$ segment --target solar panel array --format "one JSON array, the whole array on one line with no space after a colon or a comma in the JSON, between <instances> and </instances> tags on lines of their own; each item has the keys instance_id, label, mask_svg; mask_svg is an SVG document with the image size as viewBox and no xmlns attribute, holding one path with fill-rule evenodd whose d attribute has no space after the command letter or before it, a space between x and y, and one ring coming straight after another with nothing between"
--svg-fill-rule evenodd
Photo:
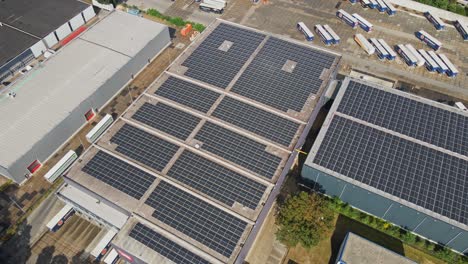
<instances>
[{"instance_id":1,"label":"solar panel array","mask_svg":"<svg viewBox=\"0 0 468 264\"><path fill-rule=\"evenodd\" d=\"M468 224L468 187L466 183L468 172L468 161L453 156L405 139L350 120L339 116L335 116L320 147L314 159L314 163L337 172L358 181L388 193L465 224Z\"/></svg>"},{"instance_id":2,"label":"solar panel array","mask_svg":"<svg viewBox=\"0 0 468 264\"><path fill-rule=\"evenodd\" d=\"M371 123L437 146L468 156L468 117L427 104L378 89L369 86L358 82L350 82L338 109L338 111Z\"/></svg>"},{"instance_id":3,"label":"solar panel array","mask_svg":"<svg viewBox=\"0 0 468 264\"><path fill-rule=\"evenodd\" d=\"M156 178L152 175L145 172L113 156L102 151L98 151L95 155L82 169L82 171L125 193L134 198L140 199L154 181Z\"/></svg>"},{"instance_id":4,"label":"solar panel array","mask_svg":"<svg viewBox=\"0 0 468 264\"><path fill-rule=\"evenodd\" d=\"M145 203L156 209L152 216L175 229L221 254L227 257L231 256L244 231L247 227L247 223L232 215L192 195L165 182L160 182L156 188L151 194Z\"/></svg>"},{"instance_id":5,"label":"solar panel array","mask_svg":"<svg viewBox=\"0 0 468 264\"><path fill-rule=\"evenodd\" d=\"M182 65L188 67L185 75L221 88L226 88L238 72L265 37L265 35L245 29L225 24L220 24L200 45L184 62ZM231 48L227 51L223 51L218 48L227 40L233 43Z\"/></svg>"},{"instance_id":6,"label":"solar panel array","mask_svg":"<svg viewBox=\"0 0 468 264\"><path fill-rule=\"evenodd\" d=\"M319 89L323 82L320 78L324 69L330 68L338 57L278 39L252 30L222 22L215 27L207 36L201 36L201 43L187 56L182 56L150 90L155 94L145 94L133 105L139 108L127 113L125 118L116 121L120 126L111 127L112 138L104 137L98 143L99 148L107 148L117 156L141 163L162 180L154 187L150 187L156 178L146 172L103 152L99 152L85 167L84 171L110 185L138 199L148 192L145 202L136 208L126 208L142 214L150 206L155 210L147 220L193 245L189 251L144 225L138 224L130 231L130 236L172 261L178 263L205 263L204 259L195 254L202 251L224 262L231 262L236 259L235 252L245 241L252 223L245 220L256 221L277 177L284 168L289 153L298 139L297 135L302 132L303 122L309 111L305 111L297 115L287 110L302 111L306 100ZM237 82L234 90L225 88ZM194 143L200 143L200 147L194 147ZM126 199L121 195L114 199Z\"/></svg>"},{"instance_id":7,"label":"solar panel array","mask_svg":"<svg viewBox=\"0 0 468 264\"><path fill-rule=\"evenodd\" d=\"M466 144L468 137L468 119L465 115L446 109L436 104L415 99L398 92L391 92L357 81L350 79L345 91L340 97L337 113L331 116L331 121L313 159L313 163L372 187L456 221L463 224L468 224L468 148Z\"/></svg>"},{"instance_id":8,"label":"solar panel array","mask_svg":"<svg viewBox=\"0 0 468 264\"><path fill-rule=\"evenodd\" d=\"M176 243L150 228L147 227L141 223L137 223L128 235L161 255L171 260L175 263L182 264L209 264L209 262L190 251Z\"/></svg>"},{"instance_id":9,"label":"solar panel array","mask_svg":"<svg viewBox=\"0 0 468 264\"><path fill-rule=\"evenodd\" d=\"M181 79L177 78L171 76L158 88L155 94L166 98L199 111L206 113L212 106L219 96L219 94L215 92L208 89L203 88L197 85Z\"/></svg>"},{"instance_id":10,"label":"solar panel array","mask_svg":"<svg viewBox=\"0 0 468 264\"><path fill-rule=\"evenodd\" d=\"M266 189L266 186L244 176L238 173L228 169L214 162L189 151L184 151L168 172L168 176L193 188L227 205L232 206L237 202L254 210L258 206L263 195Z\"/></svg>"},{"instance_id":11,"label":"solar panel array","mask_svg":"<svg viewBox=\"0 0 468 264\"><path fill-rule=\"evenodd\" d=\"M140 162L161 172L179 148L179 146L173 144L142 130L130 125L126 124L109 140L113 143L118 144L116 151L130 158Z\"/></svg>"},{"instance_id":12,"label":"solar panel array","mask_svg":"<svg viewBox=\"0 0 468 264\"><path fill-rule=\"evenodd\" d=\"M290 109L295 111L300 112L304 106L308 97L312 94L316 94L324 81L320 80L323 69L330 69L336 57L328 53L285 41L277 38L270 37L264 46L233 87L232 91L249 98L286 112ZM288 60L292 61L297 63L292 72L281 70Z\"/></svg>"},{"instance_id":13,"label":"solar panel array","mask_svg":"<svg viewBox=\"0 0 468 264\"><path fill-rule=\"evenodd\" d=\"M190 114L162 103L158 103L154 105L149 103L145 103L133 114L132 118L136 120L182 140L185 140L199 123L201 119Z\"/></svg>"},{"instance_id":14,"label":"solar panel array","mask_svg":"<svg viewBox=\"0 0 468 264\"><path fill-rule=\"evenodd\" d=\"M296 132L299 130L299 124L251 105L237 100L230 97L224 97L220 104L216 108L212 115L218 118L244 129L264 137L265 138L286 146L290 145Z\"/></svg>"},{"instance_id":15,"label":"solar panel array","mask_svg":"<svg viewBox=\"0 0 468 264\"><path fill-rule=\"evenodd\" d=\"M214 154L250 170L260 175L268 178L272 178L278 168L281 161L281 158L265 151L267 145L265 145L213 123L207 122L196 135L195 138L203 143L201 148Z\"/></svg>"}]
</instances>

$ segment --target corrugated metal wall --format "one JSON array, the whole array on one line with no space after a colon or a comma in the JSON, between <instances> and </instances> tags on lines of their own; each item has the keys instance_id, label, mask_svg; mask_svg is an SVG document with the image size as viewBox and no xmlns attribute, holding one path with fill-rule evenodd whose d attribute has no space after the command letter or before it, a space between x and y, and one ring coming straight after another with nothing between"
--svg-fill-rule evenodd
<instances>
[{"instance_id":1,"label":"corrugated metal wall","mask_svg":"<svg viewBox=\"0 0 468 264\"><path fill-rule=\"evenodd\" d=\"M85 22L83 18L82 13L81 13L77 15L69 21L73 31L77 30L80 26L84 25Z\"/></svg>"},{"instance_id":2,"label":"corrugated metal wall","mask_svg":"<svg viewBox=\"0 0 468 264\"><path fill-rule=\"evenodd\" d=\"M42 40L40 40L30 48L35 58L39 57L40 56L47 50L47 48L45 44Z\"/></svg>"},{"instance_id":3,"label":"corrugated metal wall","mask_svg":"<svg viewBox=\"0 0 468 264\"><path fill-rule=\"evenodd\" d=\"M170 43L169 29L167 28L151 41L132 59L117 72L99 88L89 98L84 101L70 113L71 114L41 140L30 149L27 153L8 168L8 170L16 182L22 182L25 178L27 171L26 167L32 162L37 159L44 163L54 152L86 122L84 115L90 108L100 109L131 79L133 74L136 75L142 68L148 64L148 60L152 59Z\"/></svg>"},{"instance_id":4,"label":"corrugated metal wall","mask_svg":"<svg viewBox=\"0 0 468 264\"><path fill-rule=\"evenodd\" d=\"M305 180L309 180L315 182L315 188L330 196L335 196L355 207L393 223L429 239L446 245L454 249L459 252L468 253L468 232L445 222L435 219L430 216L381 196L327 174L314 168L310 167L305 164L302 170L302 176Z\"/></svg>"},{"instance_id":5,"label":"corrugated metal wall","mask_svg":"<svg viewBox=\"0 0 468 264\"><path fill-rule=\"evenodd\" d=\"M71 33L72 31L67 20L67 22L58 28L55 32L59 40L61 40L63 39Z\"/></svg>"}]
</instances>

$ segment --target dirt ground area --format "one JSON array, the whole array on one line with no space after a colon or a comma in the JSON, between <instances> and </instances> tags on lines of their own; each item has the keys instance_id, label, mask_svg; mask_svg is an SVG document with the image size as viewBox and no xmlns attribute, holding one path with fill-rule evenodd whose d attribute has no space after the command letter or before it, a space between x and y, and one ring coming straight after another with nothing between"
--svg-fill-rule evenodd
<instances>
[{"instance_id":1,"label":"dirt ground area","mask_svg":"<svg viewBox=\"0 0 468 264\"><path fill-rule=\"evenodd\" d=\"M97 226L76 215L74 215L65 223L63 227L56 232L48 232L38 241L32 246L31 253L28 263L35 263L39 264L46 263L92 263L92 257L87 253L85 253L83 249L87 247L96 237L99 233L102 230Z\"/></svg>"},{"instance_id":2,"label":"dirt ground area","mask_svg":"<svg viewBox=\"0 0 468 264\"><path fill-rule=\"evenodd\" d=\"M276 205L274 204L267 217L257 238L246 259L246 262L253 264L257 263L274 264L281 264L286 256L287 251L287 247L283 245L275 239L275 234L277 230L277 226L275 222Z\"/></svg>"},{"instance_id":3,"label":"dirt ground area","mask_svg":"<svg viewBox=\"0 0 468 264\"><path fill-rule=\"evenodd\" d=\"M401 80L412 84L467 100L468 96L468 47L454 27L450 26L445 31L436 31L432 25L423 17L406 12L400 10L395 16L389 16L370 9L364 9L358 4L352 5L347 1L309 0L270 0L268 4L255 6L251 11L236 15L241 18L236 22L259 29L289 37L343 54L344 63L349 64L350 68L373 73L373 74L395 80ZM438 52L446 54L458 69L460 73L456 78L450 78L441 74L431 73L423 67L407 67L400 57L395 61L380 61L376 55L368 56L353 39L355 33L360 33L367 37L383 38L391 46L399 44L411 44L417 49L431 50L428 46L416 38L414 33L422 28L443 43L442 49ZM303 35L296 29L295 24L302 20L312 31L315 24L329 24L341 38L341 44L334 46L326 46L317 35L313 42L306 42ZM363 16L374 25L374 29L371 33L367 33L361 29L353 29L335 16L337 2L341 3L340 7L350 13L358 13ZM228 11L226 16L233 17L233 12Z\"/></svg>"}]
</instances>

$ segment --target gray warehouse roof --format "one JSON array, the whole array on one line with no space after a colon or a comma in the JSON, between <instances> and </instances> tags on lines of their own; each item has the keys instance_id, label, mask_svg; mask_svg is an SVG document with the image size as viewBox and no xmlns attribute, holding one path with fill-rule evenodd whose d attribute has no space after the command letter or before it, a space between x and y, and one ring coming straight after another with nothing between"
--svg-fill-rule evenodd
<instances>
[{"instance_id":1,"label":"gray warehouse roof","mask_svg":"<svg viewBox=\"0 0 468 264\"><path fill-rule=\"evenodd\" d=\"M83 186L135 215L122 230L112 244L128 256L137 257L148 263L184 262L189 263L234 262L263 209L266 201L279 178L284 176L291 166L294 148L307 133L309 120L315 105L336 71L340 57L336 54L224 21L216 21L179 57L113 125L67 174L68 180ZM274 80L269 82L270 91L265 85L265 80ZM259 92L266 96L262 99L257 96ZM282 99L277 101L274 94Z\"/></svg>"},{"instance_id":2,"label":"gray warehouse roof","mask_svg":"<svg viewBox=\"0 0 468 264\"><path fill-rule=\"evenodd\" d=\"M306 165L385 197L468 231L468 144L468 114L455 108L402 92L397 90L379 87L360 81L348 78L345 81L306 161Z\"/></svg>"},{"instance_id":3,"label":"gray warehouse roof","mask_svg":"<svg viewBox=\"0 0 468 264\"><path fill-rule=\"evenodd\" d=\"M62 49L55 55L17 82L7 91L0 95L0 123L4 124L0 132L0 165L8 168L29 151L69 116L71 112L79 106L89 109L98 107L93 100L92 96L103 84L107 82L142 49L162 32L167 31L166 26L122 12L114 12L112 13ZM16 93L16 98L10 98L6 92L11 91ZM136 72L127 72L127 81ZM76 131L67 131L61 131L70 136ZM84 123L84 116L76 121ZM144 64L150 58L144 57Z\"/></svg>"},{"instance_id":4,"label":"gray warehouse roof","mask_svg":"<svg viewBox=\"0 0 468 264\"><path fill-rule=\"evenodd\" d=\"M23 33L7 26L0 26L0 66L1 66L31 46L39 41L39 39Z\"/></svg>"},{"instance_id":5,"label":"gray warehouse roof","mask_svg":"<svg viewBox=\"0 0 468 264\"><path fill-rule=\"evenodd\" d=\"M0 2L0 22L11 26L40 38L44 37L90 6L83 2L76 0L5 0Z\"/></svg>"},{"instance_id":6,"label":"gray warehouse roof","mask_svg":"<svg viewBox=\"0 0 468 264\"><path fill-rule=\"evenodd\" d=\"M346 236L342 243L342 247L337 260L337 264L417 264L415 262L368 240L355 234L350 232Z\"/></svg>"},{"instance_id":7,"label":"gray warehouse roof","mask_svg":"<svg viewBox=\"0 0 468 264\"><path fill-rule=\"evenodd\" d=\"M58 28L90 6L83 2L76 0L6 0L0 2L0 21L3 25L0 29L0 66L6 63Z\"/></svg>"}]
</instances>

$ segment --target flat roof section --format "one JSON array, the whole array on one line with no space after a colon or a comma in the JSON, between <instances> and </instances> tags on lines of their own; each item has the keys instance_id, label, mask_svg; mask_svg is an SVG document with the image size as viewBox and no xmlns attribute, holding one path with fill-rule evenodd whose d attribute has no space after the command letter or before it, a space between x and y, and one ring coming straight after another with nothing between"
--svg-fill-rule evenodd
<instances>
[{"instance_id":1,"label":"flat roof section","mask_svg":"<svg viewBox=\"0 0 468 264\"><path fill-rule=\"evenodd\" d=\"M16 92L16 98L11 98L5 93L0 95L0 112L9 114L0 115L0 123L9 125L4 127L0 132L0 165L7 168L20 158L64 120L78 107L89 109L99 107L94 104L91 97L123 67L133 59L135 55L162 32L167 31L167 27L163 25L119 11L113 12L91 27L87 31L60 50L52 57L35 68L27 75L19 81L12 85L10 90ZM139 29L122 31L118 26L125 23L127 27L134 27ZM109 38L119 44L107 46ZM128 79L136 72L128 72ZM110 27L109 23L114 23L114 27ZM84 117L81 121L85 122Z\"/></svg>"},{"instance_id":2,"label":"flat roof section","mask_svg":"<svg viewBox=\"0 0 468 264\"><path fill-rule=\"evenodd\" d=\"M79 164L71 170L68 177L98 194L122 205L125 200L132 201L125 204L142 223L147 229L132 221L130 227L124 229L114 244L128 255L132 255L150 263L164 263L162 256L168 261L180 256L161 245L175 243L188 249L179 242L183 240L199 258L195 261L234 263L264 207L278 179L291 168L293 151L301 136L305 136L307 123L317 102L317 96L328 86L328 78L334 77L340 57L332 52L333 62L325 69L320 67L310 68L314 80L321 79L320 89L308 98L299 112L291 113L236 94L230 90L249 63L254 60L266 41L266 33L223 21L216 21L176 60L168 72L163 73L125 112L80 159L82 164L89 164L100 152L104 152L141 171L153 175L157 178L137 201L128 193L123 192L118 185L110 185L111 178L118 182L122 177L117 173L107 169L102 171L106 175L101 182L90 181L91 176ZM304 52L316 49L303 45L296 52ZM111 160L103 160L101 166L107 168L112 167ZM280 40L285 47L299 45L286 40ZM240 54L239 61L223 61ZM215 65L213 60L220 60L220 64ZM210 75L208 69L217 70ZM209 254L215 261L205 258ZM241 42L242 36L249 39ZM184 254L192 255L181 249ZM166 241L160 235L171 240ZM150 236L156 239L150 242ZM290 66L295 64L285 61Z\"/></svg>"},{"instance_id":3,"label":"flat roof section","mask_svg":"<svg viewBox=\"0 0 468 264\"><path fill-rule=\"evenodd\" d=\"M57 54L40 66L36 67L26 77L15 84L11 88L16 94L16 98L9 98L7 94L0 94L0 112L5 113L13 113L0 115L0 123L9 125L0 130L0 164L7 167L31 149L33 145L44 137L57 125L68 116L70 112L89 97L102 85L115 74L117 70L128 62L131 58L101 46L89 43L78 38L62 49Z\"/></svg>"},{"instance_id":4,"label":"flat roof section","mask_svg":"<svg viewBox=\"0 0 468 264\"><path fill-rule=\"evenodd\" d=\"M83 2L76 0L5 0L0 2L0 22L7 24L42 39L75 16L90 6Z\"/></svg>"},{"instance_id":5,"label":"flat roof section","mask_svg":"<svg viewBox=\"0 0 468 264\"><path fill-rule=\"evenodd\" d=\"M468 230L468 177L468 156L464 155L466 146L460 142L468 133L468 114L451 107L393 89L379 87L359 80L347 78L344 83L307 159L306 164L334 176L444 221Z\"/></svg>"},{"instance_id":6,"label":"flat roof section","mask_svg":"<svg viewBox=\"0 0 468 264\"><path fill-rule=\"evenodd\" d=\"M184 77L185 80L192 81L208 88L217 88L220 92L244 100L254 102L261 107L269 108L303 121L307 121L317 95L325 88L339 61L339 55L317 47L294 41L260 31L234 25L224 21L219 26L207 28L208 32L214 34L204 34L200 41L190 46L185 54L169 68L168 72Z\"/></svg>"},{"instance_id":7,"label":"flat roof section","mask_svg":"<svg viewBox=\"0 0 468 264\"><path fill-rule=\"evenodd\" d=\"M245 29L227 24L221 24L215 28L213 34L208 35L201 45L183 63L188 69L185 75L213 85L223 89L227 87L241 68L258 47L266 35L254 31ZM199 67L202 63L205 67Z\"/></svg>"},{"instance_id":8,"label":"flat roof section","mask_svg":"<svg viewBox=\"0 0 468 264\"><path fill-rule=\"evenodd\" d=\"M118 228L122 228L128 220L129 216L124 213L113 208L106 203L96 199L96 198L70 185L64 185L58 192L60 196L66 200L71 200L78 205L96 215L102 219L104 219L114 226Z\"/></svg>"},{"instance_id":9,"label":"flat roof section","mask_svg":"<svg viewBox=\"0 0 468 264\"><path fill-rule=\"evenodd\" d=\"M112 241L112 245L130 252L132 255L137 257L148 263L182 263L205 264L211 263L216 264L222 263L220 261L205 253L199 249L155 225L145 220L138 216L133 216Z\"/></svg>"},{"instance_id":10,"label":"flat roof section","mask_svg":"<svg viewBox=\"0 0 468 264\"><path fill-rule=\"evenodd\" d=\"M79 38L97 45L105 47L113 51L133 58L139 51L145 47L147 43L151 40L167 27L165 25L157 23L145 18L132 15L125 12L113 12L112 15L107 16L106 19L101 20L98 27L93 27L93 30L89 30Z\"/></svg>"},{"instance_id":11,"label":"flat roof section","mask_svg":"<svg viewBox=\"0 0 468 264\"><path fill-rule=\"evenodd\" d=\"M6 26L0 26L0 67L17 56L18 55L39 41L40 40L36 38L11 28L5 25Z\"/></svg>"},{"instance_id":12,"label":"flat roof section","mask_svg":"<svg viewBox=\"0 0 468 264\"><path fill-rule=\"evenodd\" d=\"M337 263L356 264L415 264L417 263L407 258L385 248L368 240L353 233L348 233L343 242L342 250Z\"/></svg>"}]
</instances>

